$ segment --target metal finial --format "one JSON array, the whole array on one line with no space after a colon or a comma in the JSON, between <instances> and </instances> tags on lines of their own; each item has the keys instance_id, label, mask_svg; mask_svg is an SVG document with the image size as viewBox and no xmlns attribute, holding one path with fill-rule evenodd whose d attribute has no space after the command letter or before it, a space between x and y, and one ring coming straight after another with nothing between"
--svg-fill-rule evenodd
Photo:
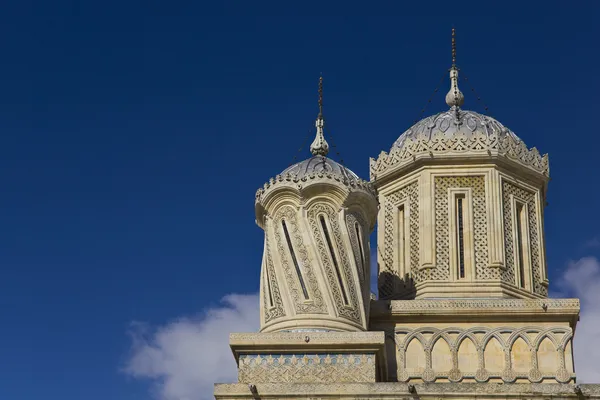
<instances>
[{"instance_id":1,"label":"metal finial","mask_svg":"<svg viewBox=\"0 0 600 400\"><path fill-rule=\"evenodd\" d=\"M463 93L459 90L458 85L458 69L456 65L456 51L455 30L456 29L452 28L452 66L450 70L450 75L451 87L445 98L447 105L451 107L456 107L457 109L464 104L464 97Z\"/></svg>"},{"instance_id":2,"label":"metal finial","mask_svg":"<svg viewBox=\"0 0 600 400\"><path fill-rule=\"evenodd\" d=\"M452 28L452 67L455 68L456 66L456 49L455 32L455 28Z\"/></svg>"},{"instance_id":3,"label":"metal finial","mask_svg":"<svg viewBox=\"0 0 600 400\"><path fill-rule=\"evenodd\" d=\"M322 110L323 80L322 75L319 80L319 102L318 100L319 108L319 113L315 124L317 129L316 136L310 147L311 153L315 156L319 155L322 156L326 156L329 150L329 146L327 142L324 137L323 131L324 121Z\"/></svg>"},{"instance_id":4,"label":"metal finial","mask_svg":"<svg viewBox=\"0 0 600 400\"><path fill-rule=\"evenodd\" d=\"M321 76L319 80L319 91L318 89L319 97L318 103L319 107L319 116L322 117L322 113L323 97L323 77Z\"/></svg>"}]
</instances>

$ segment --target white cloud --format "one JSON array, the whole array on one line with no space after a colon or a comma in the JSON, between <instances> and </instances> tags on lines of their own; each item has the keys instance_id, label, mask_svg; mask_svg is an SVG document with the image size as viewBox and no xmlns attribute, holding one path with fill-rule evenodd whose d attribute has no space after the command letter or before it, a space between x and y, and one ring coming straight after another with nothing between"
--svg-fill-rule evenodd
<instances>
[{"instance_id":1,"label":"white cloud","mask_svg":"<svg viewBox=\"0 0 600 400\"><path fill-rule=\"evenodd\" d=\"M580 298L581 302L581 317L576 329L574 340L574 352L576 372L579 382L592 383L600 382L600 348L598 344L600 340L600 261L594 257L586 257L570 262L567 269L559 281L557 286L562 290L564 294Z\"/></svg>"},{"instance_id":2,"label":"white cloud","mask_svg":"<svg viewBox=\"0 0 600 400\"><path fill-rule=\"evenodd\" d=\"M193 318L182 318L155 329L139 322L131 325L132 349L123 371L132 377L150 380L155 386L156 397L162 400L198 400L213 399L213 383L218 382L237 382L236 365L228 345L228 337L231 332L256 332L259 326L258 295L242 295L232 294L223 298L219 306L207 309L203 314ZM569 263L567 269L556 284L561 296L572 296L580 298L582 307L581 320L578 324L574 341L576 371L579 382L600 382L600 349L597 345L600 341L600 261L594 257L585 257Z\"/></svg>"},{"instance_id":3,"label":"white cloud","mask_svg":"<svg viewBox=\"0 0 600 400\"><path fill-rule=\"evenodd\" d=\"M193 318L182 318L155 329L143 323L134 323L131 330L132 348L123 370L127 374L133 377L150 379L155 385L156 397L162 400L196 400L213 399L213 386L215 382L237 382L237 372L235 360L229 348L229 332L255 332L259 327L259 306L258 295L243 295L233 294L222 298L220 306L207 309L203 314Z\"/></svg>"}]
</instances>

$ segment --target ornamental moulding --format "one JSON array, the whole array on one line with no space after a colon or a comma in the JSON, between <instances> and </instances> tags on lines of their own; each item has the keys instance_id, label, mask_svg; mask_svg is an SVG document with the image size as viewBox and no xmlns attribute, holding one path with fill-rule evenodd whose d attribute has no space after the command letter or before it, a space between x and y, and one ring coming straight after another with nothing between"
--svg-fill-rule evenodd
<instances>
[{"instance_id":1,"label":"ornamental moulding","mask_svg":"<svg viewBox=\"0 0 600 400\"><path fill-rule=\"evenodd\" d=\"M569 384L543 383L504 385L493 383L462 383L458 385L454 383L440 383L410 384L399 382L379 382L377 383L307 383L299 384L265 383L255 385L258 392L265 398L278 398L296 396L302 396L307 399L312 399L319 395L324 396L333 396L346 395L352 398L374 396L390 399L412 399L413 395L409 391L409 387L413 387L418 394L422 397L443 399L448 398L456 398L458 394L462 397L477 399L486 396L495 397L500 395L504 398L514 399L533 398L542 395L575 400L583 396L595 399L600 398L600 384ZM246 384L215 384L215 398L220 399L243 398L252 399L253 395ZM577 386L582 393L577 395Z\"/></svg>"},{"instance_id":2,"label":"ornamental moulding","mask_svg":"<svg viewBox=\"0 0 600 400\"><path fill-rule=\"evenodd\" d=\"M512 313L527 313L536 312L542 314L551 314L556 313L577 315L580 308L580 303L578 299L554 299L546 298L544 299L488 299L468 300L464 299L450 300L396 300L388 301L382 300L372 302L371 312L373 316L390 314L388 312L403 314L411 314L422 315L422 313L436 315L443 313L453 312L459 314L473 312L478 314L483 311L490 312L499 312L506 311Z\"/></svg>"},{"instance_id":3,"label":"ornamental moulding","mask_svg":"<svg viewBox=\"0 0 600 400\"><path fill-rule=\"evenodd\" d=\"M370 171L371 181L379 178L394 168L407 165L417 160L437 158L464 156L488 157L494 155L506 158L545 176L549 177L549 161L547 153L543 157L535 147L528 149L524 142L516 140L509 136L505 136L501 139L495 134L476 133L472 136L458 135L448 138L441 134L435 134L430 138L420 138L416 139L408 138L401 148L395 147L388 153L382 151L377 159L370 158Z\"/></svg>"},{"instance_id":4,"label":"ornamental moulding","mask_svg":"<svg viewBox=\"0 0 600 400\"><path fill-rule=\"evenodd\" d=\"M341 184L351 191L356 190L367 192L369 194L376 197L377 194L375 189L371 183L361 179L349 179L341 177L337 174L326 172L316 172L300 177L291 174L279 175L269 179L263 186L257 190L255 197L255 203L260 203L268 194L268 193L276 188L283 187L293 188L300 191L306 184L325 183Z\"/></svg>"}]
</instances>

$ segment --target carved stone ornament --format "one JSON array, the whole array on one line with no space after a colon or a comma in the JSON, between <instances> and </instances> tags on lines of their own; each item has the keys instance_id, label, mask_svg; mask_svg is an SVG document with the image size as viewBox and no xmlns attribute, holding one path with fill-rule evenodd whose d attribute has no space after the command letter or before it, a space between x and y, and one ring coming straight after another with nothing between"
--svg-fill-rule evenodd
<instances>
[{"instance_id":1,"label":"carved stone ornament","mask_svg":"<svg viewBox=\"0 0 600 400\"><path fill-rule=\"evenodd\" d=\"M426 118L418 122L399 137L392 147L389 153L381 152L377 159L371 159L370 172L372 180L382 176L393 167L400 166L411 163L420 158L442 158L446 156L469 155L489 156L493 154L504 157L545 176L549 176L549 168L548 155L541 155L535 147L530 149L515 134L493 118L469 111L453 107L449 110Z\"/></svg>"},{"instance_id":2,"label":"carved stone ornament","mask_svg":"<svg viewBox=\"0 0 600 400\"><path fill-rule=\"evenodd\" d=\"M512 327L482 327L464 329L448 327L443 329L431 327L421 327L411 330L397 328L394 336L398 381L410 382L411 379L421 379L426 382L434 382L439 379L447 379L453 382L459 382L466 378L481 382L485 382L492 378L513 382L519 379L526 379L533 383L540 382L545 379L551 379L563 383L569 382L575 377L565 369L565 354L560 351L555 365L546 364L546 368L553 367L555 372L541 372L537 367L537 358L540 352L547 354L548 350L540 350L541 343L547 339L554 348L553 352L566 347L573 337L571 329L563 326L549 327L529 326L516 328ZM530 366L526 372L515 371L512 361L514 357L528 360ZM525 342L528 350L524 353L514 345L519 341Z\"/></svg>"},{"instance_id":3,"label":"carved stone ornament","mask_svg":"<svg viewBox=\"0 0 600 400\"><path fill-rule=\"evenodd\" d=\"M484 368L479 368L481 369L478 369L475 375L475 379L479 382L483 383L488 381L490 376L488 371Z\"/></svg>"},{"instance_id":4,"label":"carved stone ornament","mask_svg":"<svg viewBox=\"0 0 600 400\"><path fill-rule=\"evenodd\" d=\"M309 354L303 353L301 354L270 354L266 355L254 354L241 355L239 359L238 380L242 383L260 383L268 382L297 383L308 382L312 383L345 382L376 382L375 354L345 354L341 353Z\"/></svg>"},{"instance_id":5,"label":"carved stone ornament","mask_svg":"<svg viewBox=\"0 0 600 400\"><path fill-rule=\"evenodd\" d=\"M265 183L262 188L257 190L255 198L255 203L260 203L267 194L276 188L283 186L293 187L299 191L298 185L303 183L320 181L333 183L336 182L344 186L353 190L362 190L376 197L376 191L372 184L360 178L347 168L331 159L323 156L315 156L291 166Z\"/></svg>"}]
</instances>

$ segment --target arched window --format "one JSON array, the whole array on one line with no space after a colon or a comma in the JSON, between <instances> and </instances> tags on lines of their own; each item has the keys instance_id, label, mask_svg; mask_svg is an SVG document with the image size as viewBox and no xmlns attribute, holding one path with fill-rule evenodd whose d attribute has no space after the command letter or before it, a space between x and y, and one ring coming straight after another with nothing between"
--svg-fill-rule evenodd
<instances>
[{"instance_id":1,"label":"arched window","mask_svg":"<svg viewBox=\"0 0 600 400\"><path fill-rule=\"evenodd\" d=\"M367 270L365 267L365 253L363 245L363 241L362 230L358 222L354 222L354 228L356 233L360 255L360 266L363 276L363 280L366 278Z\"/></svg>"},{"instance_id":2,"label":"arched window","mask_svg":"<svg viewBox=\"0 0 600 400\"><path fill-rule=\"evenodd\" d=\"M309 300L309 296L303 277L302 272L295 253L292 243L288 230L285 220L282 220L282 225L285 237L291 257L301 286L305 300Z\"/></svg>"},{"instance_id":3,"label":"arched window","mask_svg":"<svg viewBox=\"0 0 600 400\"><path fill-rule=\"evenodd\" d=\"M516 199L513 204L514 216L514 226L515 238L514 242L515 250L515 272L517 285L521 288L531 290L531 264L530 247L528 229L529 224L527 212L527 204Z\"/></svg>"},{"instance_id":4,"label":"arched window","mask_svg":"<svg viewBox=\"0 0 600 400\"><path fill-rule=\"evenodd\" d=\"M465 252L464 223L465 210L464 207L465 199L464 195L456 195L456 230L457 250L456 254L457 258L457 268L458 266L457 276L460 280L465 278Z\"/></svg>"}]
</instances>

